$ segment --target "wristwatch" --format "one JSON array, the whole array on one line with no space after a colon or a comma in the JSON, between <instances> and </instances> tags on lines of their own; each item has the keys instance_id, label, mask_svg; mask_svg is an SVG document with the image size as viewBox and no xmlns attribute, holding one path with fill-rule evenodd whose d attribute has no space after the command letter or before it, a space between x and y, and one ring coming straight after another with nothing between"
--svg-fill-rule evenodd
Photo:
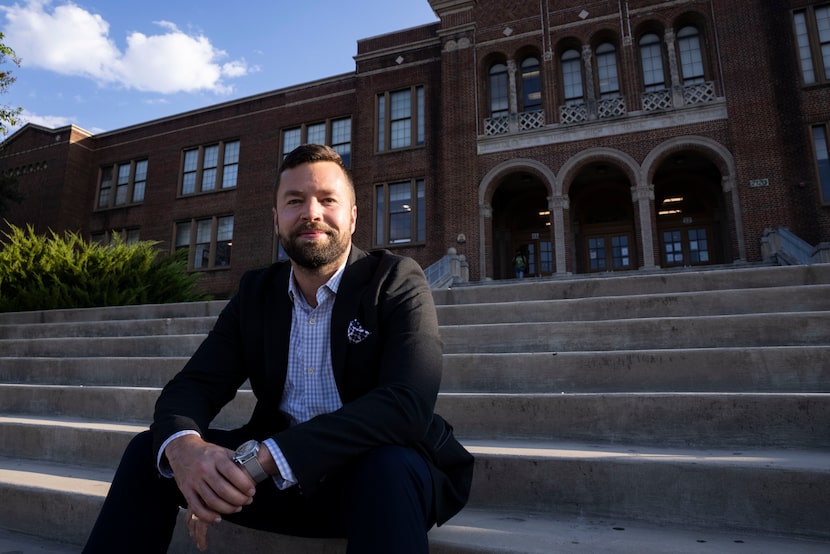
<instances>
[{"instance_id":1,"label":"wristwatch","mask_svg":"<svg viewBox=\"0 0 830 554\"><path fill-rule=\"evenodd\" d=\"M260 443L255 440L251 440L244 443L237 448L232 459L236 463L244 468L254 480L257 484L268 478L268 475L263 469L257 458L257 454L260 448Z\"/></svg>"}]
</instances>

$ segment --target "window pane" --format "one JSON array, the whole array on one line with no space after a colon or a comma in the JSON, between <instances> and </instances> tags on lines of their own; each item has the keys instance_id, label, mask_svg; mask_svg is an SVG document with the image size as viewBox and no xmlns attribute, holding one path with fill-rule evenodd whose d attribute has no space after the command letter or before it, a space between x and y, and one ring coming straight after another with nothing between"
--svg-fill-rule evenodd
<instances>
[{"instance_id":1,"label":"window pane","mask_svg":"<svg viewBox=\"0 0 830 554\"><path fill-rule=\"evenodd\" d=\"M812 53L810 48L808 30L806 20L806 16L804 12L794 13L794 22L797 41L799 52L800 63L802 72L802 77L805 83L809 84L815 82L815 73L813 67Z\"/></svg>"},{"instance_id":2,"label":"window pane","mask_svg":"<svg viewBox=\"0 0 830 554\"><path fill-rule=\"evenodd\" d=\"M389 185L390 238L389 243L393 243L411 242L411 237L412 206L411 201L411 184L408 180L407 182L395 183Z\"/></svg>"},{"instance_id":3,"label":"window pane","mask_svg":"<svg viewBox=\"0 0 830 554\"><path fill-rule=\"evenodd\" d=\"M612 245L613 265L615 269L624 269L630 267L629 237L626 235L612 237Z\"/></svg>"},{"instance_id":4,"label":"window pane","mask_svg":"<svg viewBox=\"0 0 830 554\"><path fill-rule=\"evenodd\" d=\"M613 45L607 43L600 45L597 49L597 69L599 80L599 91L601 97L616 96L619 91L619 85L616 61L616 52Z\"/></svg>"},{"instance_id":5,"label":"window pane","mask_svg":"<svg viewBox=\"0 0 830 554\"><path fill-rule=\"evenodd\" d=\"M665 262L666 265L677 265L683 263L683 254L681 237L681 233L678 231L669 231L663 233L663 238Z\"/></svg>"},{"instance_id":6,"label":"window pane","mask_svg":"<svg viewBox=\"0 0 830 554\"><path fill-rule=\"evenodd\" d=\"M423 179L416 180L417 208L417 241L421 242L425 241L425 211L425 184Z\"/></svg>"},{"instance_id":7,"label":"window pane","mask_svg":"<svg viewBox=\"0 0 830 554\"><path fill-rule=\"evenodd\" d=\"M680 53L682 77L684 84L691 84L703 82L704 75L700 42L698 29L691 27L685 27L678 32L678 48Z\"/></svg>"},{"instance_id":8,"label":"window pane","mask_svg":"<svg viewBox=\"0 0 830 554\"><path fill-rule=\"evenodd\" d=\"M118 168L118 172L116 186L116 190L115 205L124 205L127 201L127 195L129 183L130 169L130 164L121 164Z\"/></svg>"},{"instance_id":9,"label":"window pane","mask_svg":"<svg viewBox=\"0 0 830 554\"><path fill-rule=\"evenodd\" d=\"M283 157L299 146L301 143L301 128L294 128L292 129L288 129L283 132L283 151L282 153Z\"/></svg>"},{"instance_id":10,"label":"window pane","mask_svg":"<svg viewBox=\"0 0 830 554\"><path fill-rule=\"evenodd\" d=\"M708 241L705 229L692 229L688 230L689 242L690 263L694 264L703 263L708 263L709 259L708 246Z\"/></svg>"},{"instance_id":11,"label":"window pane","mask_svg":"<svg viewBox=\"0 0 830 554\"><path fill-rule=\"evenodd\" d=\"M206 268L209 266L210 246L210 241L212 225L212 220L209 219L205 220L201 220L197 222L197 230L194 263L194 268Z\"/></svg>"},{"instance_id":12,"label":"window pane","mask_svg":"<svg viewBox=\"0 0 830 554\"><path fill-rule=\"evenodd\" d=\"M385 150L385 140L386 118L386 97L383 95L378 95L378 119L377 134L378 138L377 149L379 153Z\"/></svg>"},{"instance_id":13,"label":"window pane","mask_svg":"<svg viewBox=\"0 0 830 554\"><path fill-rule=\"evenodd\" d=\"M109 205L109 201L112 183L112 166L101 168L101 177L99 198L98 205L99 208L106 207Z\"/></svg>"},{"instance_id":14,"label":"window pane","mask_svg":"<svg viewBox=\"0 0 830 554\"><path fill-rule=\"evenodd\" d=\"M133 190L133 195L132 202L142 202L144 198L147 173L148 160L142 160L135 163L135 174Z\"/></svg>"},{"instance_id":15,"label":"window pane","mask_svg":"<svg viewBox=\"0 0 830 554\"><path fill-rule=\"evenodd\" d=\"M222 181L222 188L234 188L237 184L239 153L239 141L234 141L225 144L224 165Z\"/></svg>"},{"instance_id":16,"label":"window pane","mask_svg":"<svg viewBox=\"0 0 830 554\"><path fill-rule=\"evenodd\" d=\"M176 249L183 248L189 248L190 242L190 234L191 222L184 222L176 224L176 241L175 245Z\"/></svg>"},{"instance_id":17,"label":"window pane","mask_svg":"<svg viewBox=\"0 0 830 554\"><path fill-rule=\"evenodd\" d=\"M351 142L351 118L346 118L332 121L332 128L331 132L332 136L332 148L342 157L345 166L350 168Z\"/></svg>"},{"instance_id":18,"label":"window pane","mask_svg":"<svg viewBox=\"0 0 830 554\"><path fill-rule=\"evenodd\" d=\"M813 126L813 132L816 160L823 204L830 203L830 153L828 153L828 144L826 130L824 126Z\"/></svg>"},{"instance_id":19,"label":"window pane","mask_svg":"<svg viewBox=\"0 0 830 554\"><path fill-rule=\"evenodd\" d=\"M406 90L390 93L390 148L401 148L411 146L412 142L411 101L411 91Z\"/></svg>"},{"instance_id":20,"label":"window pane","mask_svg":"<svg viewBox=\"0 0 830 554\"><path fill-rule=\"evenodd\" d=\"M605 238L589 238L588 243L590 270L593 271L605 270L607 268L605 246Z\"/></svg>"},{"instance_id":21,"label":"window pane","mask_svg":"<svg viewBox=\"0 0 830 554\"><path fill-rule=\"evenodd\" d=\"M207 191L216 189L216 178L217 172L216 168L212 168L203 170L202 177L202 191Z\"/></svg>"},{"instance_id":22,"label":"window pane","mask_svg":"<svg viewBox=\"0 0 830 554\"><path fill-rule=\"evenodd\" d=\"M522 63L522 85L523 111L532 111L541 109L541 91L540 68L539 62L537 58L527 58Z\"/></svg>"},{"instance_id":23,"label":"window pane","mask_svg":"<svg viewBox=\"0 0 830 554\"><path fill-rule=\"evenodd\" d=\"M490 70L490 109L491 117L500 117L508 115L509 111L508 81L508 75L507 66L503 64L496 64Z\"/></svg>"},{"instance_id":24,"label":"window pane","mask_svg":"<svg viewBox=\"0 0 830 554\"><path fill-rule=\"evenodd\" d=\"M182 194L190 194L195 193L196 175L198 160L198 149L193 149L185 152L183 166L183 175Z\"/></svg>"},{"instance_id":25,"label":"window pane","mask_svg":"<svg viewBox=\"0 0 830 554\"><path fill-rule=\"evenodd\" d=\"M219 145L214 145L205 148L204 151L203 168L213 168L217 167L218 161Z\"/></svg>"},{"instance_id":26,"label":"window pane","mask_svg":"<svg viewBox=\"0 0 830 554\"><path fill-rule=\"evenodd\" d=\"M230 265L233 234L233 216L219 217L217 223L217 237L216 252L215 267L226 267Z\"/></svg>"},{"instance_id":27,"label":"window pane","mask_svg":"<svg viewBox=\"0 0 830 554\"><path fill-rule=\"evenodd\" d=\"M385 221L386 217L385 200L385 188L380 184L376 189L375 211L376 217L376 232L375 241L376 245L382 245L386 243L385 236Z\"/></svg>"},{"instance_id":28,"label":"window pane","mask_svg":"<svg viewBox=\"0 0 830 554\"><path fill-rule=\"evenodd\" d=\"M815 16L821 50L822 60L823 58L824 76L825 79L830 78L830 7L821 7L815 9Z\"/></svg>"},{"instance_id":29,"label":"window pane","mask_svg":"<svg viewBox=\"0 0 830 554\"><path fill-rule=\"evenodd\" d=\"M317 124L309 125L307 128L307 136L306 143L313 144L326 144L326 123L319 123Z\"/></svg>"},{"instance_id":30,"label":"window pane","mask_svg":"<svg viewBox=\"0 0 830 554\"><path fill-rule=\"evenodd\" d=\"M582 101L583 96L581 62L581 58L579 52L575 50L568 50L562 56L562 68L565 98L566 102L576 100Z\"/></svg>"},{"instance_id":31,"label":"window pane","mask_svg":"<svg viewBox=\"0 0 830 554\"><path fill-rule=\"evenodd\" d=\"M416 143L419 145L423 145L425 141L425 106L424 91L423 87L417 87L416 90L417 109L416 116L417 132Z\"/></svg>"},{"instance_id":32,"label":"window pane","mask_svg":"<svg viewBox=\"0 0 830 554\"><path fill-rule=\"evenodd\" d=\"M644 85L645 91L650 91L661 90L665 88L665 82L660 39L656 34L649 34L642 37L640 41L640 48Z\"/></svg>"}]
</instances>

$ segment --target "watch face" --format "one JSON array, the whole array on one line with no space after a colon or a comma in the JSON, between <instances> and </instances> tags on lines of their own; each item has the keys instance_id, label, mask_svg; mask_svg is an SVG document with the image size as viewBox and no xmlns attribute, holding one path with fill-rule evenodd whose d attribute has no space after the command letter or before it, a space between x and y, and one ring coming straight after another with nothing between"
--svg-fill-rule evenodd
<instances>
[{"instance_id":1,"label":"watch face","mask_svg":"<svg viewBox=\"0 0 830 554\"><path fill-rule=\"evenodd\" d=\"M244 443L238 447L235 453L238 456L242 456L248 453L257 448L259 443L255 440L251 440Z\"/></svg>"}]
</instances>

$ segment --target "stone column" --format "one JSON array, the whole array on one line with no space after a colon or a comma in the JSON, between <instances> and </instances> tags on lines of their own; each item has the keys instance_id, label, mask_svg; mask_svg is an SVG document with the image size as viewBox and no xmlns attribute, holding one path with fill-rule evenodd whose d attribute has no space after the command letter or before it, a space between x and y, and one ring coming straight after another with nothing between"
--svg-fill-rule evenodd
<instances>
[{"instance_id":1,"label":"stone column","mask_svg":"<svg viewBox=\"0 0 830 554\"><path fill-rule=\"evenodd\" d=\"M518 116L518 103L517 82L516 78L517 72L517 66L515 60L511 59L507 61L508 78L509 88L508 86L509 98L509 129L510 133L516 133L519 131Z\"/></svg>"},{"instance_id":2,"label":"stone column","mask_svg":"<svg viewBox=\"0 0 830 554\"><path fill-rule=\"evenodd\" d=\"M675 108L682 107L685 102L683 95L683 89L681 81L679 68L676 51L676 38L673 29L667 29L664 35L664 39L668 60L671 82L670 89L672 93L672 101Z\"/></svg>"},{"instance_id":3,"label":"stone column","mask_svg":"<svg viewBox=\"0 0 830 554\"><path fill-rule=\"evenodd\" d=\"M479 207L479 225L480 233L479 256L480 263L479 278L480 281L488 280L493 277L487 275L487 263L486 246L488 234L492 238L492 206L488 204L481 204Z\"/></svg>"},{"instance_id":4,"label":"stone column","mask_svg":"<svg viewBox=\"0 0 830 554\"><path fill-rule=\"evenodd\" d=\"M654 185L640 183L636 186L631 188L632 196L632 200L638 210L639 216L641 236L641 244L639 245L643 254L643 265L642 269L653 269L657 267L654 254L654 236L653 232L654 224L654 211L652 208L652 204L655 198L654 193Z\"/></svg>"},{"instance_id":5,"label":"stone column","mask_svg":"<svg viewBox=\"0 0 830 554\"><path fill-rule=\"evenodd\" d=\"M569 196L562 195L548 197L548 206L551 213L553 223L554 245L554 251L556 263L556 274L567 274L566 255L565 223L565 210L569 209Z\"/></svg>"},{"instance_id":6,"label":"stone column","mask_svg":"<svg viewBox=\"0 0 830 554\"><path fill-rule=\"evenodd\" d=\"M592 64L592 50L590 45L582 45L582 57L585 75L585 97L587 112L587 116L588 120L595 120L597 117L597 102L594 81L594 74Z\"/></svg>"}]
</instances>

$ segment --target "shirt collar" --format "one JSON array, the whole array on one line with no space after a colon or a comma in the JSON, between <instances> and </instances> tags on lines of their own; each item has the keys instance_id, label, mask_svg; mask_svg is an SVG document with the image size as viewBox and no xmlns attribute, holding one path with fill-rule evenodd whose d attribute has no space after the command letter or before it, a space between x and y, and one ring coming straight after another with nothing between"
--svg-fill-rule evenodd
<instances>
[{"instance_id":1,"label":"shirt collar","mask_svg":"<svg viewBox=\"0 0 830 554\"><path fill-rule=\"evenodd\" d=\"M321 288L326 287L331 293L336 295L346 266L348 262L348 260L344 262L332 276ZM291 266L288 290L289 297L293 303L295 299L301 293L294 277L293 265Z\"/></svg>"}]
</instances>

